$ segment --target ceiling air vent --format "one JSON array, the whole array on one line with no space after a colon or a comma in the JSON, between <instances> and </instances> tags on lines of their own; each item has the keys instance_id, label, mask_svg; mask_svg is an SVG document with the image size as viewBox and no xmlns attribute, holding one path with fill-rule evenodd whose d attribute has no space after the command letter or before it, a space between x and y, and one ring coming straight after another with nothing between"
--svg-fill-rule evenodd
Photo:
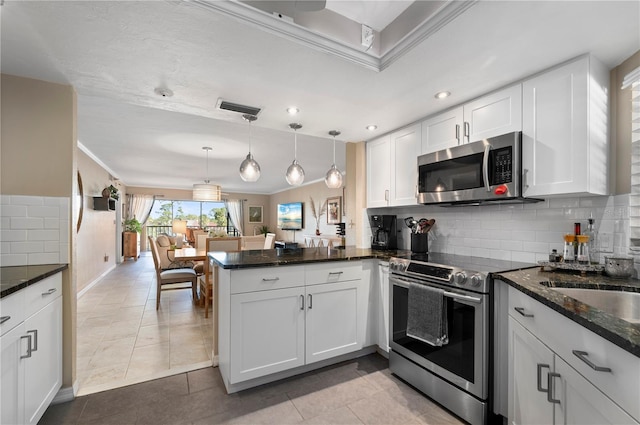
<instances>
[{"instance_id":1,"label":"ceiling air vent","mask_svg":"<svg viewBox=\"0 0 640 425\"><path fill-rule=\"evenodd\" d=\"M217 103L217 108L221 110L229 111L234 112L241 114L247 114L256 116L261 112L261 108L239 104L220 99L219 99Z\"/></svg>"}]
</instances>

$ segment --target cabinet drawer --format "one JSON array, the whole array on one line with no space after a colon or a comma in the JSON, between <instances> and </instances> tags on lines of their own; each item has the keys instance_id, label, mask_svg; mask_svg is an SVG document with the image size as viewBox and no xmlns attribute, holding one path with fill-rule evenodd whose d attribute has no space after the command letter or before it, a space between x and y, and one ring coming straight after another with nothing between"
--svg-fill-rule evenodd
<instances>
[{"instance_id":1,"label":"cabinet drawer","mask_svg":"<svg viewBox=\"0 0 640 425\"><path fill-rule=\"evenodd\" d=\"M62 295L62 284L61 273L56 274L46 278L39 282L29 286L24 290L25 294L26 317L30 316L38 311L51 302Z\"/></svg>"},{"instance_id":2,"label":"cabinet drawer","mask_svg":"<svg viewBox=\"0 0 640 425\"><path fill-rule=\"evenodd\" d=\"M252 269L234 270L231 271L231 284L230 289L232 294L287 288L305 285L305 270L303 265L297 266L269 267Z\"/></svg>"},{"instance_id":3,"label":"cabinet drawer","mask_svg":"<svg viewBox=\"0 0 640 425\"><path fill-rule=\"evenodd\" d=\"M25 319L25 288L19 291L0 299L0 315L2 318L0 326L0 335L4 334L12 329Z\"/></svg>"},{"instance_id":4,"label":"cabinet drawer","mask_svg":"<svg viewBox=\"0 0 640 425\"><path fill-rule=\"evenodd\" d=\"M509 314L535 335L546 345L574 369L615 402L638 421L640 421L640 386L637 381L640 374L640 359L577 323L546 306L514 288L509 287ZM610 368L612 372L602 371L596 371L574 353L575 350L588 353L582 356L597 366ZM526 317L514 310L515 307L522 307L525 314L533 314L533 317Z\"/></svg>"},{"instance_id":5,"label":"cabinet drawer","mask_svg":"<svg viewBox=\"0 0 640 425\"><path fill-rule=\"evenodd\" d=\"M337 262L330 262L307 265L305 270L306 274L306 284L309 285L321 284L355 280L362 278L363 270L361 261L341 261Z\"/></svg>"}]
</instances>

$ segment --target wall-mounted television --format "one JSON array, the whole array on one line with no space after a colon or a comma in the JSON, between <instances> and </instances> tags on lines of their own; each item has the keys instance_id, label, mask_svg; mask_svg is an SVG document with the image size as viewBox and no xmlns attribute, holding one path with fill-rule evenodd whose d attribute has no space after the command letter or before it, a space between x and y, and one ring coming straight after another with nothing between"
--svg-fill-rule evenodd
<instances>
[{"instance_id":1,"label":"wall-mounted television","mask_svg":"<svg viewBox=\"0 0 640 425\"><path fill-rule=\"evenodd\" d=\"M277 228L285 230L301 230L303 227L303 202L292 202L288 203L278 204L277 211Z\"/></svg>"}]
</instances>

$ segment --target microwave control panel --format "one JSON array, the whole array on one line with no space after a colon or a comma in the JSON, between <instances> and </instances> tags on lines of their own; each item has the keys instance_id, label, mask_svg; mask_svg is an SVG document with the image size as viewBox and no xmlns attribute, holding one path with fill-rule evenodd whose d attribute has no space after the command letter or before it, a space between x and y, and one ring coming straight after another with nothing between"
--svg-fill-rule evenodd
<instances>
[{"instance_id":1,"label":"microwave control panel","mask_svg":"<svg viewBox=\"0 0 640 425\"><path fill-rule=\"evenodd\" d=\"M496 185L511 183L513 180L512 172L513 156L512 147L508 147L497 149L491 152L491 162L490 185Z\"/></svg>"}]
</instances>

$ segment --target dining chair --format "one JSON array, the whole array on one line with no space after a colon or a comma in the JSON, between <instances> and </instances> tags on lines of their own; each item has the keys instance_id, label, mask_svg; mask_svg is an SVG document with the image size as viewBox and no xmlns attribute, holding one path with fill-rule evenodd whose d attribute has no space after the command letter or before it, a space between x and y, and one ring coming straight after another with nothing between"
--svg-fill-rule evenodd
<instances>
[{"instance_id":1,"label":"dining chair","mask_svg":"<svg viewBox=\"0 0 640 425\"><path fill-rule=\"evenodd\" d=\"M208 274L199 278L201 303L204 305L205 311L205 318L208 318L209 305L213 303L213 289L217 283L218 266L214 266L212 267L210 262L209 272ZM241 237L218 237L214 238L207 238L206 240L207 252L219 251L232 252L241 250Z\"/></svg>"},{"instance_id":2,"label":"dining chair","mask_svg":"<svg viewBox=\"0 0 640 425\"><path fill-rule=\"evenodd\" d=\"M264 244L264 248L262 249L273 249L275 244L275 236L277 236L273 233L267 233L265 239Z\"/></svg>"},{"instance_id":3,"label":"dining chair","mask_svg":"<svg viewBox=\"0 0 640 425\"><path fill-rule=\"evenodd\" d=\"M167 287L163 288L162 286L172 284L184 283L191 282L192 295L194 300L197 298L196 288L197 284L197 273L191 268L181 268L165 270L161 270L161 264L159 259L158 248L154 239L149 235L149 240L156 273L157 288L156 301L156 310L159 309L161 293L162 290L184 289L188 289L188 286Z\"/></svg>"}]
</instances>

